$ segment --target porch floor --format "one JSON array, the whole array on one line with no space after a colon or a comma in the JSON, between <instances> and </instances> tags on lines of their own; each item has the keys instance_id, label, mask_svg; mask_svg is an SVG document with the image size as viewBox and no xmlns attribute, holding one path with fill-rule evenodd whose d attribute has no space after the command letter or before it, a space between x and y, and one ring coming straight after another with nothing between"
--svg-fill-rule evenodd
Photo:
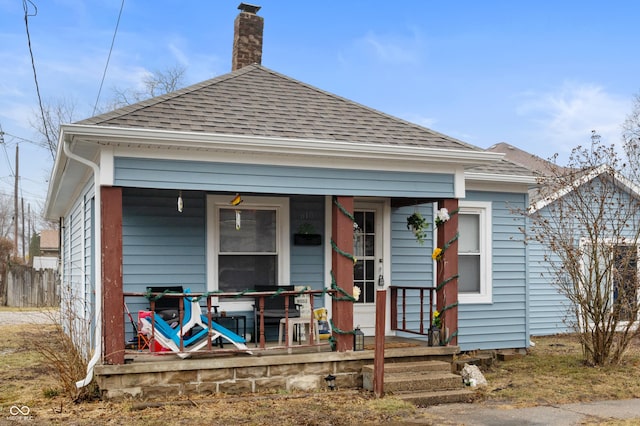
<instances>
[{"instance_id":1,"label":"porch floor","mask_svg":"<svg viewBox=\"0 0 640 426\"><path fill-rule=\"evenodd\" d=\"M213 358L247 356L274 356L304 354L322 353L331 352L330 344L326 340L316 345L300 344L295 343L291 346L287 347L277 344L277 342L267 342L265 349L261 349L253 343L248 343L247 345L254 355L247 354L236 349L231 345L227 345L223 348L215 347L210 351L206 350L202 350L192 354L188 359L192 360ZM171 351L152 352L148 349L141 350L133 349L128 349L125 353L125 363L152 362L178 360L183 360ZM385 336L385 351L391 349L415 347L430 348L427 343L416 339L392 336ZM372 352L375 348L374 337L365 336L365 347L364 352ZM442 347L431 347L431 349L437 349Z\"/></svg>"}]
</instances>

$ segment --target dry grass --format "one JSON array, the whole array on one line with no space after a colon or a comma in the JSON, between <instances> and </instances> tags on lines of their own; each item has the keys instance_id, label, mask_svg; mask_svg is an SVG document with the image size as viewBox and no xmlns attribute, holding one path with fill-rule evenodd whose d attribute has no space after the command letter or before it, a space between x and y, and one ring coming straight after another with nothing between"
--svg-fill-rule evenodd
<instances>
[{"instance_id":1,"label":"dry grass","mask_svg":"<svg viewBox=\"0 0 640 426\"><path fill-rule=\"evenodd\" d=\"M390 398L375 400L369 393L354 391L319 392L307 394L287 393L235 396L201 396L188 400L182 397L162 399L156 407L140 408L140 401L111 402L107 401L87 401L76 403L63 394L61 384L56 382L54 369L36 349L38 340L56 338L56 325L0 325L0 420L0 424L16 424L9 412L11 406L29 406L31 418L38 424L96 425L125 424L148 425L165 424L169 425L194 424L223 425L237 424L248 425L262 425L270 422L280 425L326 425L385 424L416 416L416 409L412 405Z\"/></svg>"},{"instance_id":2,"label":"dry grass","mask_svg":"<svg viewBox=\"0 0 640 426\"><path fill-rule=\"evenodd\" d=\"M484 374L490 385L481 392L485 398L498 401L504 400L513 405L528 406L604 400L636 398L640 397L640 357L640 342L634 341L622 365L603 367L588 367L583 364L578 340L571 336L557 336L533 339L537 346L531 348L526 357L496 364L491 370Z\"/></svg>"},{"instance_id":3,"label":"dry grass","mask_svg":"<svg viewBox=\"0 0 640 426\"><path fill-rule=\"evenodd\" d=\"M54 325L0 325L0 424L15 424L8 411L13 405L30 407L32 419L38 424L100 425L121 424L151 425L160 424L260 425L270 423L281 425L342 425L365 424L400 424L404 421L414 424L429 424L437 421L412 406L392 398L374 399L369 393L350 390L307 394L287 393L233 396L203 396L188 400L183 397L164 399L155 407L142 408L139 401L110 402L106 401L91 401L75 403L69 398L56 393L61 390L50 367L34 348L32 341L52 335ZM580 358L580 349L576 340L566 336L536 339L536 345L525 358L498 363L485 374L490 385L479 393L482 399L518 406L526 406L596 400L640 397L640 345L636 344L624 365L605 368L583 367ZM609 425L623 425L632 423L614 422Z\"/></svg>"}]
</instances>

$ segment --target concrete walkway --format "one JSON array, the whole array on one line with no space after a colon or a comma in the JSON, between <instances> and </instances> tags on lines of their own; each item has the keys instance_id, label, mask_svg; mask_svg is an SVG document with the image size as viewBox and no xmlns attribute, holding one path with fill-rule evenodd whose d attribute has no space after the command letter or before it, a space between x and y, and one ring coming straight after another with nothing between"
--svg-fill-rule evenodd
<instances>
[{"instance_id":1,"label":"concrete walkway","mask_svg":"<svg viewBox=\"0 0 640 426\"><path fill-rule=\"evenodd\" d=\"M595 424L616 419L624 420L635 419L640 425L640 399L628 399L559 405L522 408L514 408L509 406L494 403L472 404L452 404L428 407L420 410L424 416L424 420L434 424L479 426L518 425L524 426L533 425L559 426L578 425L586 423Z\"/></svg>"},{"instance_id":2,"label":"concrete walkway","mask_svg":"<svg viewBox=\"0 0 640 426\"><path fill-rule=\"evenodd\" d=\"M39 310L28 311L24 310L0 310L0 325L31 324L52 324L55 322L59 322L59 311L54 309L47 310L47 308L43 308Z\"/></svg>"}]
</instances>

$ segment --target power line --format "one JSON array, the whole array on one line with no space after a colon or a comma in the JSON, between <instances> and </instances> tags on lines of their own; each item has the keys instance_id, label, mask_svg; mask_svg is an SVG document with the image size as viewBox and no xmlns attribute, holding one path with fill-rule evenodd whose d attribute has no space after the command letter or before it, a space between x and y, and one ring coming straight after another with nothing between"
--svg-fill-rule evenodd
<instances>
[{"instance_id":1,"label":"power line","mask_svg":"<svg viewBox=\"0 0 640 426\"><path fill-rule=\"evenodd\" d=\"M25 14L24 18L28 44L28 48L30 54L36 89L42 121L43 121L43 127L46 139L48 144L51 145L51 139L48 132L47 124L38 82L34 57L31 44L28 20L29 16L37 16L37 6L30 0L23 0L23 6ZM32 5L35 10L35 14L29 14L27 2Z\"/></svg>"},{"instance_id":2,"label":"power line","mask_svg":"<svg viewBox=\"0 0 640 426\"><path fill-rule=\"evenodd\" d=\"M93 110L92 115L95 115L97 107L100 97L106 75L114 45L116 36L118 29L125 1L122 0L120 9L118 17L111 44L106 64L103 73L96 101Z\"/></svg>"},{"instance_id":3,"label":"power line","mask_svg":"<svg viewBox=\"0 0 640 426\"><path fill-rule=\"evenodd\" d=\"M15 176L15 173L12 167L11 162L9 158L6 145L4 142L4 138L2 136L2 132L0 127L0 137L2 137L2 143L0 143L1 146L2 144L3 152L4 152L7 163L12 176Z\"/></svg>"},{"instance_id":4,"label":"power line","mask_svg":"<svg viewBox=\"0 0 640 426\"><path fill-rule=\"evenodd\" d=\"M21 137L10 133L4 132L3 133L0 127L0 133L2 133L5 135L9 136L14 139L16 139L29 143L34 144L39 146L40 145L36 142L32 140Z\"/></svg>"}]
</instances>

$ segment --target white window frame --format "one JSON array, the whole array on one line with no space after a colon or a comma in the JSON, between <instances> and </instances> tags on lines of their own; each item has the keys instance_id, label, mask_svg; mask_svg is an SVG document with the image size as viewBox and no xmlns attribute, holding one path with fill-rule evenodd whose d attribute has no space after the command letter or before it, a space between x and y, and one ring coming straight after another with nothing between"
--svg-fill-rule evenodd
<instances>
[{"instance_id":1,"label":"white window frame","mask_svg":"<svg viewBox=\"0 0 640 426\"><path fill-rule=\"evenodd\" d=\"M601 241L609 246L619 246L623 245L632 246L636 246L636 250L639 261L640 259L640 240L635 240L628 238L623 237L619 238L603 238ZM584 246L593 244L589 238L582 237L579 242L580 249L582 250ZM619 320L617 326L617 331L622 331L628 325L629 321ZM615 302L613 293L614 291L613 285L611 285L611 293L610 298L612 302L612 310ZM640 268L637 264L636 271L638 283L640 284ZM581 270L585 268L584 262L581 258L580 264ZM636 295L637 301L640 302L640 291L638 291ZM594 326L590 322L589 327ZM640 316L640 311L637 315Z\"/></svg>"},{"instance_id":2,"label":"white window frame","mask_svg":"<svg viewBox=\"0 0 640 426\"><path fill-rule=\"evenodd\" d=\"M290 277L290 252L289 199L285 197L270 197L252 196L242 197L243 203L234 207L229 204L234 195L207 195L206 202L206 219L207 229L206 233L207 245L207 291L217 291L219 287L218 278L218 266L219 244L218 232L219 226L219 212L221 208L231 208L240 210L247 209L274 209L276 213L276 245L278 274L276 278L278 285L289 285ZM220 306L224 310L252 310L253 300L241 299L236 300L212 298L212 303Z\"/></svg>"},{"instance_id":3,"label":"white window frame","mask_svg":"<svg viewBox=\"0 0 640 426\"><path fill-rule=\"evenodd\" d=\"M492 304L492 290L493 286L492 277L492 240L493 236L492 221L492 203L480 201L465 201L461 200L459 203L459 214L475 214L479 216L479 234L480 258L480 293L466 293L458 292L458 300L460 304Z\"/></svg>"}]
</instances>

